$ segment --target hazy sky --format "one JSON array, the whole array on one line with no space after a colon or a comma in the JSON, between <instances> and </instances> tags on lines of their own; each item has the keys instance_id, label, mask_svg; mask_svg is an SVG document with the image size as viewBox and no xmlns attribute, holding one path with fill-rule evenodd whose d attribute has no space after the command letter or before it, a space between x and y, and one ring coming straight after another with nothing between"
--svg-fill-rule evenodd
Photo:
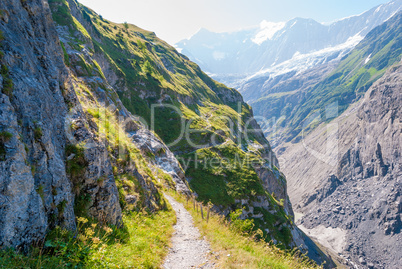
<instances>
[{"instance_id":1,"label":"hazy sky","mask_svg":"<svg viewBox=\"0 0 402 269\"><path fill-rule=\"evenodd\" d=\"M94 10L106 19L116 22L122 22L126 21L147 30L154 31L159 37L172 44L190 36L203 27L215 32L231 31L257 25L263 20L275 22L286 21L295 17L312 18L320 22L329 22L341 18L361 13L377 5L387 2L387 0L197 0L98 0L77 0Z\"/></svg>"}]
</instances>

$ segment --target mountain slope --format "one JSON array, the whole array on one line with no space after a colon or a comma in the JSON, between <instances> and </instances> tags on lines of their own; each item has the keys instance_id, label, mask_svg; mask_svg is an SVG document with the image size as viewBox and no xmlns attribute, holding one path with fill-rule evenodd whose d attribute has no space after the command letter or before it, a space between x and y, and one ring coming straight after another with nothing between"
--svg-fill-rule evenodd
<instances>
[{"instance_id":1,"label":"mountain slope","mask_svg":"<svg viewBox=\"0 0 402 269\"><path fill-rule=\"evenodd\" d=\"M274 117L278 120L278 128L268 135L276 136L276 140L287 142L293 140L297 142L302 138L302 132L314 127L310 124L321 110L337 101L338 113L342 113L350 104L361 97L365 92L378 78L382 76L387 68L400 59L402 54L401 47L401 26L402 14L398 13L386 22L373 30L347 55L336 65L328 65L307 71L278 84L265 82L267 86L262 98L251 102L256 114L267 118ZM277 103L280 105L274 107L266 105Z\"/></svg>"},{"instance_id":2,"label":"mountain slope","mask_svg":"<svg viewBox=\"0 0 402 269\"><path fill-rule=\"evenodd\" d=\"M216 211L226 214L237 208L245 207L243 218L253 219L267 241L271 240L285 248L307 245L308 239L293 223L293 214L286 190L286 181L279 169L277 160L254 118L251 110L238 92L212 80L197 66L153 34L132 25L111 23L74 0L26 1L8 0L0 2L2 109L0 147L0 202L0 246L27 249L34 242L44 239L45 235L56 227L75 229L77 217L85 217L121 227L125 212L136 211L154 212L166 208L166 203L161 194L161 186L165 185L188 194L197 194L200 201L214 203ZM325 258L313 244L308 244L309 254L321 263ZM212 160L222 165L205 165ZM212 180L219 188L210 185ZM147 125L156 127L148 129Z\"/></svg>"},{"instance_id":3,"label":"mountain slope","mask_svg":"<svg viewBox=\"0 0 402 269\"><path fill-rule=\"evenodd\" d=\"M400 250L402 246L401 223L402 210L401 205L401 156L401 111L402 65L400 61L387 70L386 74L370 87L362 100L354 104L330 124L322 124L304 138L304 143L298 143L286 149L280 156L283 161L283 168L289 179L289 189L296 211L304 215L299 221L305 231L312 236L317 237L320 242L342 254L361 268L399 268L401 264ZM330 235L325 239L325 233Z\"/></svg>"},{"instance_id":4,"label":"mountain slope","mask_svg":"<svg viewBox=\"0 0 402 269\"><path fill-rule=\"evenodd\" d=\"M106 21L90 10L73 1L49 1L55 20L60 26L59 33L69 59L69 64L77 75L90 82L93 76L104 76L116 90L122 102L129 111L141 119L143 123L151 125L154 119L155 131L177 155L183 166L191 187L204 202L212 201L220 211L229 212L228 210L241 206L240 200L245 201L244 206L250 203L260 203L263 210L274 210L273 220L281 218L280 223L292 227L292 210L286 192L286 182L282 174L276 170L278 163L269 145L252 116L250 108L243 100L238 92L210 79L198 67L154 35L131 25L119 25ZM258 223L261 228L270 225L270 233L265 235L279 241L284 245L294 245L290 230L287 234L280 232L271 219L269 225L264 220ZM67 15L78 21L82 28L75 24L64 22ZM218 170L208 165L212 159L219 164ZM180 134L184 125L188 130L188 138ZM160 158L156 152L148 154L158 162ZM64 10L69 11L61 19L57 16ZM133 139L139 141L136 137L137 131L132 131ZM163 106L152 109L155 103ZM95 67L98 63L103 74ZM249 216L258 215L251 210ZM140 148L146 152L149 148Z\"/></svg>"},{"instance_id":5,"label":"mountain slope","mask_svg":"<svg viewBox=\"0 0 402 269\"><path fill-rule=\"evenodd\" d=\"M269 103L274 100L291 107L296 104L289 119L283 119L294 133L289 132L287 143L279 136L277 150L282 168L288 178L289 193L296 212L303 217L298 222L308 234L336 252L341 253L350 261L362 268L400 268L400 229L401 225L400 190L400 120L401 80L401 27L402 13L398 13L384 24L377 27L337 66L327 67L331 70L321 70L324 75L314 70L299 76L299 81L304 83L299 90L267 98L263 101ZM279 84L286 90L287 83ZM273 92L279 88L272 87Z\"/></svg>"}]
</instances>

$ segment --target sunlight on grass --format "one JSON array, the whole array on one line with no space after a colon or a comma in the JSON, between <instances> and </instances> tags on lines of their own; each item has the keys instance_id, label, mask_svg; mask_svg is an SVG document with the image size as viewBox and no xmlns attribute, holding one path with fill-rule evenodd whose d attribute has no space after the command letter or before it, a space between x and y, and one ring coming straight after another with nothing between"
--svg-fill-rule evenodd
<instances>
[{"instance_id":1,"label":"sunlight on grass","mask_svg":"<svg viewBox=\"0 0 402 269\"><path fill-rule=\"evenodd\" d=\"M210 243L213 250L216 261L217 268L282 268L286 269L303 268L321 268L313 262L301 255L296 251L283 251L274 246L262 241L255 240L255 236L251 235L242 234L222 216L211 214L208 222L194 209L191 202L187 203L185 198L171 191L167 192L183 204L193 217L195 226L199 228L202 235L205 236Z\"/></svg>"},{"instance_id":2,"label":"sunlight on grass","mask_svg":"<svg viewBox=\"0 0 402 269\"><path fill-rule=\"evenodd\" d=\"M124 226L122 228L103 226L98 223L93 223L84 218L78 218L78 224L77 233L57 228L48 234L44 243L39 246L32 248L29 255L25 256L12 250L0 250L0 268L118 268L159 268L168 252L170 239L173 232L173 224L177 221L174 212L170 209L152 214L133 212L123 216Z\"/></svg>"},{"instance_id":3,"label":"sunlight on grass","mask_svg":"<svg viewBox=\"0 0 402 269\"><path fill-rule=\"evenodd\" d=\"M124 222L129 233L129 237L126 243L119 243L107 247L102 251L96 253L92 256L92 260L90 264L97 268L101 267L108 268L159 268L168 252L170 239L173 232L173 225L176 221L176 217L172 211L161 211L155 214L147 215L135 213L124 217Z\"/></svg>"}]
</instances>

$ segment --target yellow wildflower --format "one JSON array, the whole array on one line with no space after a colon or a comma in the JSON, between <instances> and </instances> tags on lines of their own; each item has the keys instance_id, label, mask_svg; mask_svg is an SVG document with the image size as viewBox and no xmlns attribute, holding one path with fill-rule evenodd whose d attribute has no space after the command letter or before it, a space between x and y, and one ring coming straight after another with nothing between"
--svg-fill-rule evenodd
<instances>
[{"instance_id":1,"label":"yellow wildflower","mask_svg":"<svg viewBox=\"0 0 402 269\"><path fill-rule=\"evenodd\" d=\"M92 240L94 244L99 244L100 243L100 239L97 237L93 237Z\"/></svg>"},{"instance_id":2,"label":"yellow wildflower","mask_svg":"<svg viewBox=\"0 0 402 269\"><path fill-rule=\"evenodd\" d=\"M88 220L87 219L83 217L79 217L78 219L77 217L77 221L80 223L83 223L84 224L88 222Z\"/></svg>"}]
</instances>

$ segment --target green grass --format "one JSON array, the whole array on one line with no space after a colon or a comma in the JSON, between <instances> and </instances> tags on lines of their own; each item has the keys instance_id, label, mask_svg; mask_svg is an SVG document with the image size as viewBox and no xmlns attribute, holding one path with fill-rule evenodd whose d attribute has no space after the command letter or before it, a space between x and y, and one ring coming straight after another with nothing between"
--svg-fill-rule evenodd
<instances>
[{"instance_id":1,"label":"green grass","mask_svg":"<svg viewBox=\"0 0 402 269\"><path fill-rule=\"evenodd\" d=\"M183 166L189 165L186 170L186 175L190 180L190 188L198 194L198 200L204 203L211 202L224 208L231 210L239 209L242 206L235 201L245 199L251 201L263 198L269 201L271 208L276 213L272 214L268 210L255 208L255 214L262 213L263 218L249 219L254 221L255 226L255 230L260 229L263 231L263 235L267 242L273 239L277 240L280 244L280 248L288 248L292 240L292 236L287 226L293 225L290 217L285 214L283 207L283 201L277 201L273 195L269 193L264 189L263 184L254 170L254 166L264 164L264 162L257 154L249 152L247 154L234 144L230 142L220 146L202 149L190 154L186 155L181 160ZM272 177L279 172L277 168L273 165ZM268 233L264 230L267 228L271 231ZM280 175L278 180L283 180Z\"/></svg>"},{"instance_id":2,"label":"green grass","mask_svg":"<svg viewBox=\"0 0 402 269\"><path fill-rule=\"evenodd\" d=\"M23 255L11 250L0 250L0 268L66 268L160 268L164 258L167 254L169 244L173 231L172 227L176 220L174 213L170 209L152 214L133 212L124 216L124 227L120 228L113 226L103 226L98 223L91 222L84 218L78 218L77 234L58 227L47 235L46 240L37 246L32 248L29 255Z\"/></svg>"},{"instance_id":3,"label":"green grass","mask_svg":"<svg viewBox=\"0 0 402 269\"><path fill-rule=\"evenodd\" d=\"M319 268L316 264L305 257L295 250L291 251L285 251L278 248L263 241L256 240L261 236L261 231L254 232L249 233L250 221L242 221L238 219L236 214L232 214L232 222L231 222L219 215L211 214L208 222L200 216L199 210L194 210L191 202L187 203L185 198L172 192L168 192L183 204L193 217L195 225L199 228L202 235L210 242L214 255L208 259L214 261L218 268L276 268L280 269L313 268Z\"/></svg>"},{"instance_id":4,"label":"green grass","mask_svg":"<svg viewBox=\"0 0 402 269\"><path fill-rule=\"evenodd\" d=\"M5 161L6 159L6 153L5 143L9 141L13 136L10 132L6 131L2 131L1 133L0 131L0 161Z\"/></svg>"},{"instance_id":5,"label":"green grass","mask_svg":"<svg viewBox=\"0 0 402 269\"><path fill-rule=\"evenodd\" d=\"M189 165L186 171L186 176L191 177L190 185L195 192L199 195L199 199L206 202L209 201L217 205L229 206L234 204L235 199L253 199L257 195L264 195L265 191L260 180L257 175L252 165L253 156L246 153L233 143L228 143L222 146L200 149L193 153L184 156L181 163L184 167L186 163Z\"/></svg>"},{"instance_id":6,"label":"green grass","mask_svg":"<svg viewBox=\"0 0 402 269\"><path fill-rule=\"evenodd\" d=\"M11 139L13 136L10 132L6 131L2 131L1 133L0 131L0 141L5 142Z\"/></svg>"},{"instance_id":7,"label":"green grass","mask_svg":"<svg viewBox=\"0 0 402 269\"><path fill-rule=\"evenodd\" d=\"M41 139L43 135L43 131L41 127L36 127L34 130L34 138L36 142L37 140L37 142Z\"/></svg>"}]
</instances>

